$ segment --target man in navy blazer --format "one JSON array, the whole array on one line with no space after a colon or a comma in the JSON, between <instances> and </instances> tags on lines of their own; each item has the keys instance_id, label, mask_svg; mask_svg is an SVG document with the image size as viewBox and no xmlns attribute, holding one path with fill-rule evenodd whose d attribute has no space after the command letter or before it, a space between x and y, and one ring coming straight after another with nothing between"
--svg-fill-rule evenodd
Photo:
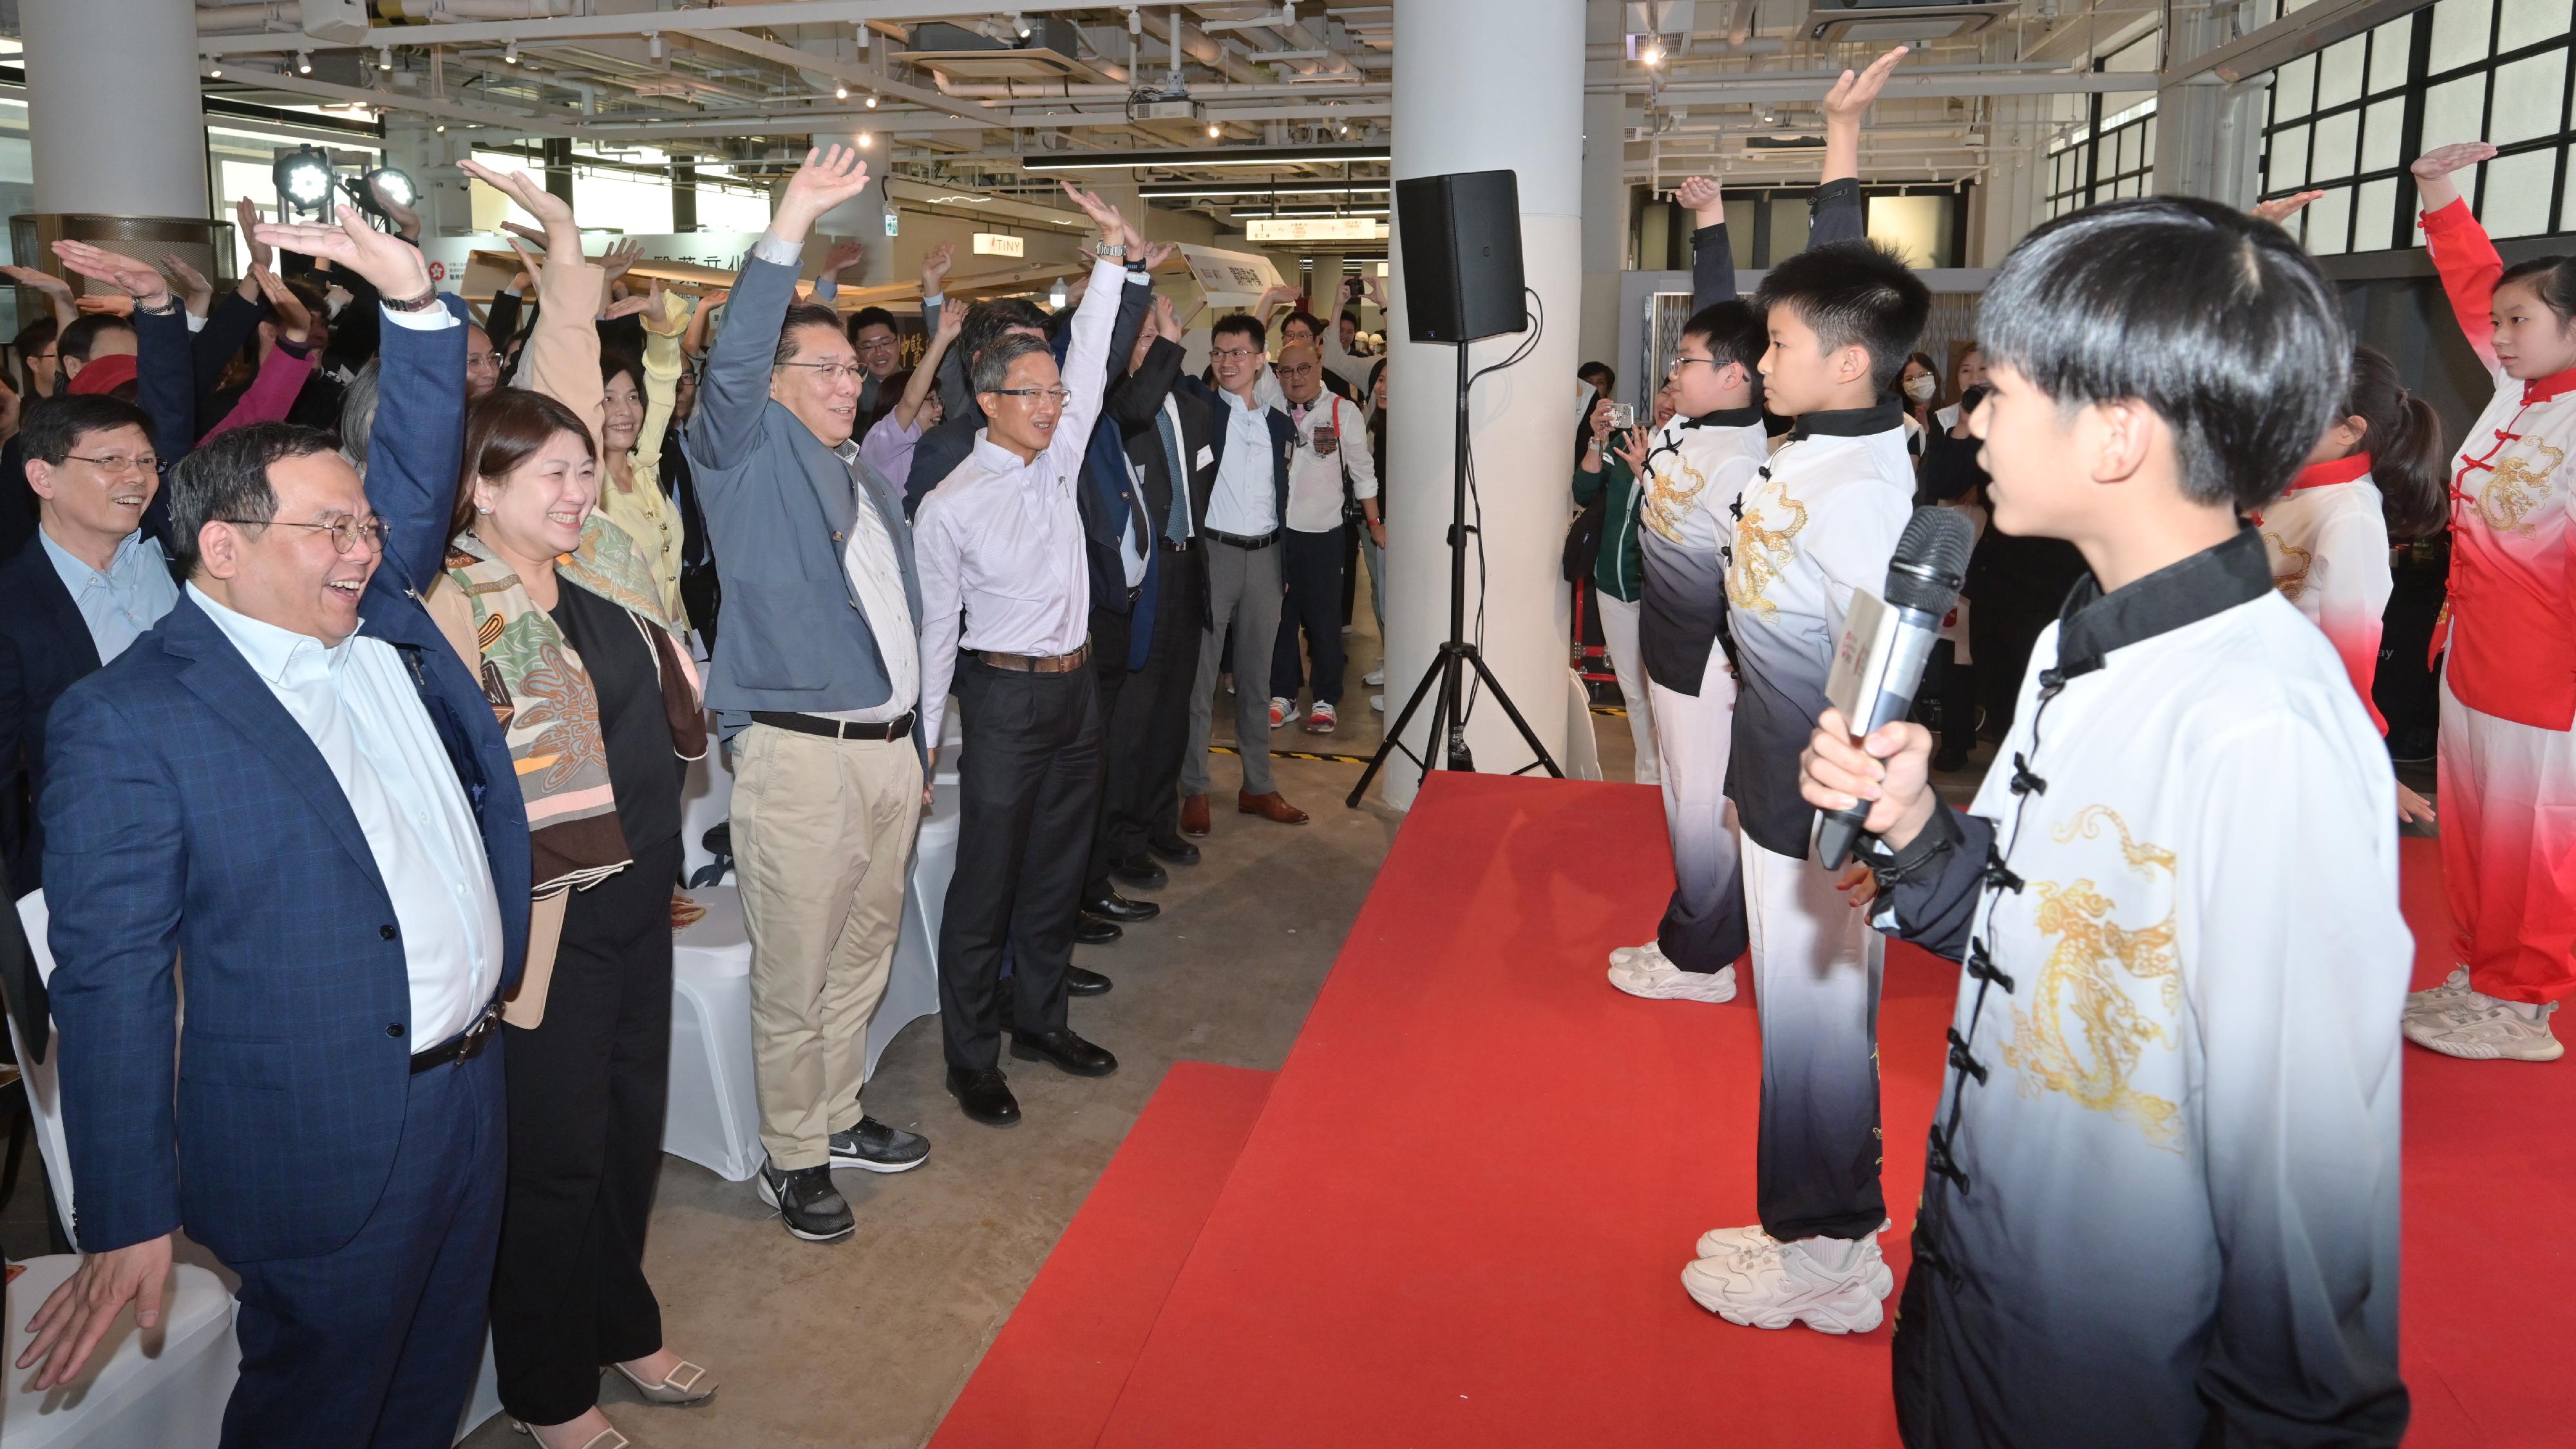
<instances>
[{"instance_id":1,"label":"man in navy blazer","mask_svg":"<svg viewBox=\"0 0 2576 1449\"><path fill-rule=\"evenodd\" d=\"M1260 401L1266 329L1254 316L1239 314L1220 319L1212 330L1211 365L1218 387L1184 376L1175 386L1204 405L1216 418L1208 454L1191 466L1211 466L1216 477L1198 530L1205 543L1209 609L1191 703L1190 735L1181 775L1183 834L1203 836L1210 832L1208 755L1213 707L1228 631L1232 628L1238 741L1242 768L1239 811L1288 824L1304 824L1309 816L1279 796L1272 776L1267 684L1284 596L1278 545L1284 524L1295 429L1284 413Z\"/></svg>"},{"instance_id":2,"label":"man in navy blazer","mask_svg":"<svg viewBox=\"0 0 2576 1449\"><path fill-rule=\"evenodd\" d=\"M53 714L44 812L54 1017L82 1267L36 1312L27 1365L38 1390L70 1378L129 1300L153 1323L179 1227L238 1272L241 1372L223 1422L224 1445L446 1445L462 1412L480 1359L505 1168L500 1054L480 1051L525 956L530 882L529 832L505 741L481 690L417 600L438 573L462 459L465 331L459 305L434 293L419 253L344 209L339 227L261 225L261 239L364 275L384 296L380 406L364 484L323 432L276 423L236 430L198 450L171 480L173 536L190 584L177 608L115 661L69 689Z\"/></svg>"}]
</instances>

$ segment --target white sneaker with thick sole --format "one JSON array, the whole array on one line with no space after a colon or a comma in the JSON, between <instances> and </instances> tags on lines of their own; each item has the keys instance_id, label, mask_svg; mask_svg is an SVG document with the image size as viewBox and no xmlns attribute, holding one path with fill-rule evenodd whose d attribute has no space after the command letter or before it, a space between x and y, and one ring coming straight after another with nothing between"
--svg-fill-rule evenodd
<instances>
[{"instance_id":1,"label":"white sneaker with thick sole","mask_svg":"<svg viewBox=\"0 0 2576 1449\"><path fill-rule=\"evenodd\" d=\"M1682 1270L1683 1287L1703 1307L1734 1324L1769 1329L1782 1329L1799 1322L1819 1332L1838 1334L1873 1331L1884 1319L1882 1301L1892 1287L1892 1278L1874 1239L1861 1243L1848 1268L1836 1273L1798 1242L1699 1258Z\"/></svg>"},{"instance_id":2,"label":"white sneaker with thick sole","mask_svg":"<svg viewBox=\"0 0 2576 1449\"><path fill-rule=\"evenodd\" d=\"M1647 959L1663 959L1660 951L1659 938L1651 938L1641 945L1612 948L1607 959L1612 967L1632 967Z\"/></svg>"},{"instance_id":3,"label":"white sneaker with thick sole","mask_svg":"<svg viewBox=\"0 0 2576 1449\"><path fill-rule=\"evenodd\" d=\"M2443 982L2435 987L2407 994L2404 1010L2405 1017L2411 1018L2421 1013L2438 1011L2472 992L2468 969L2464 966L2455 966Z\"/></svg>"},{"instance_id":4,"label":"white sneaker with thick sole","mask_svg":"<svg viewBox=\"0 0 2576 1449\"><path fill-rule=\"evenodd\" d=\"M1684 972L1657 953L1651 961L1641 960L1626 966L1612 966L1607 974L1611 984L1624 993L1644 999L1693 1001L1717 1004L1733 1000L1738 988L1732 964L1715 973Z\"/></svg>"},{"instance_id":5,"label":"white sneaker with thick sole","mask_svg":"<svg viewBox=\"0 0 2576 1449\"><path fill-rule=\"evenodd\" d=\"M1385 671L1382 667L1368 672L1363 676L1363 684L1373 687L1383 686L1385 682Z\"/></svg>"},{"instance_id":6,"label":"white sneaker with thick sole","mask_svg":"<svg viewBox=\"0 0 2576 1449\"><path fill-rule=\"evenodd\" d=\"M1383 693L1371 693L1369 697L1369 706L1373 712L1384 713L1385 697Z\"/></svg>"},{"instance_id":7,"label":"white sneaker with thick sole","mask_svg":"<svg viewBox=\"0 0 2576 1449\"><path fill-rule=\"evenodd\" d=\"M1703 1259L1738 1253L1771 1251L1780 1245L1758 1223L1741 1227L1724 1227L1712 1229L1702 1235L1696 1243L1696 1256ZM1883 1250L1874 1235L1869 1241L1868 1253L1875 1261L1877 1271L1873 1276L1878 1282L1877 1290L1882 1299L1893 1291L1893 1275L1884 1262ZM1882 1233L1890 1230L1892 1223L1884 1218L1877 1232Z\"/></svg>"},{"instance_id":8,"label":"white sneaker with thick sole","mask_svg":"<svg viewBox=\"0 0 2576 1449\"><path fill-rule=\"evenodd\" d=\"M2408 1014L2401 1027L2406 1038L2420 1046L2458 1059L2551 1062L2565 1054L2549 1023L2557 1004L2544 1005L2536 1015L2526 1015L2522 1005L2493 998L2472 989Z\"/></svg>"}]
</instances>

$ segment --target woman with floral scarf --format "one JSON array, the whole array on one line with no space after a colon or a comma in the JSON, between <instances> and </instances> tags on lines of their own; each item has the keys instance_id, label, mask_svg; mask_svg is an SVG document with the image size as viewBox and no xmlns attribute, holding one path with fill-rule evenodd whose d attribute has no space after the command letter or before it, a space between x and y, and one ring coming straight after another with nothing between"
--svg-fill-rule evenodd
<instances>
[{"instance_id":1,"label":"woman with floral scarf","mask_svg":"<svg viewBox=\"0 0 2576 1449\"><path fill-rule=\"evenodd\" d=\"M532 831L537 901L525 983L503 1013L508 1082L509 1176L493 1302L494 1347L503 1407L547 1449L619 1449L628 1443L596 1407L601 1369L614 1365L652 1403L701 1403L715 1391L711 1375L664 1347L657 1301L642 1271L644 1237L659 1169L672 998L673 886L680 868L681 789L687 760L704 754L706 733L697 677L650 553L601 511L601 373L595 327L606 276L583 258L568 206L526 180L467 166L546 224L548 259L530 263L543 299L522 377L539 390L501 387L471 409L447 571L428 603L480 679L510 744Z\"/></svg>"}]
</instances>

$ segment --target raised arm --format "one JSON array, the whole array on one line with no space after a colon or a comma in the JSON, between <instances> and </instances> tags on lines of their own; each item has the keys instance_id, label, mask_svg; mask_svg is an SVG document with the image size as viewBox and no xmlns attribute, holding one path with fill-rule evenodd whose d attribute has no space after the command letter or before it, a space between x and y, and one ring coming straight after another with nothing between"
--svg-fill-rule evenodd
<instances>
[{"instance_id":1,"label":"raised arm","mask_svg":"<svg viewBox=\"0 0 2576 1449\"><path fill-rule=\"evenodd\" d=\"M2493 158L2497 148L2481 142L2446 145L2420 156L2410 167L2419 194L2426 244L2463 334L2491 373L2499 369L2493 346L2492 296L2504 270L2501 259L2452 179L2454 172Z\"/></svg>"},{"instance_id":2,"label":"raised arm","mask_svg":"<svg viewBox=\"0 0 2576 1449\"><path fill-rule=\"evenodd\" d=\"M145 262L83 242L65 240L52 244L58 259L73 273L112 285L132 300L137 343L137 402L153 420L153 443L163 462L176 462L195 442L192 356L186 322L162 274Z\"/></svg>"},{"instance_id":3,"label":"raised arm","mask_svg":"<svg viewBox=\"0 0 2576 1449\"><path fill-rule=\"evenodd\" d=\"M1088 290L1075 311L1061 380L1069 393L1049 448L1074 469L1079 469L1104 402L1112 332L1128 296L1123 260L1106 256L1095 261ZM1095 196L1063 182L1065 191L1099 226L1102 246L1125 247L1130 230L1116 208Z\"/></svg>"},{"instance_id":4,"label":"raised arm","mask_svg":"<svg viewBox=\"0 0 2576 1449\"><path fill-rule=\"evenodd\" d=\"M963 325L964 309L941 308L923 358L911 371L902 395L890 413L897 426L908 430L916 427L917 420L935 382L939 365L951 348Z\"/></svg>"},{"instance_id":5,"label":"raised arm","mask_svg":"<svg viewBox=\"0 0 2576 1449\"><path fill-rule=\"evenodd\" d=\"M256 377L233 408L203 435L205 439L256 422L285 420L313 369L310 345L313 319L298 297L264 267L253 267L264 296L276 310L279 343L261 363Z\"/></svg>"},{"instance_id":6,"label":"raised arm","mask_svg":"<svg viewBox=\"0 0 2576 1449\"><path fill-rule=\"evenodd\" d=\"M745 263L730 294L725 322L703 370L697 404L685 434L698 488L713 492L731 485L729 473L754 444L768 400L775 350L788 307L793 303L802 245L816 218L865 189L869 172L855 150L837 146L810 150L781 195L770 226Z\"/></svg>"},{"instance_id":7,"label":"raised arm","mask_svg":"<svg viewBox=\"0 0 2576 1449\"><path fill-rule=\"evenodd\" d=\"M1721 186L1711 178L1689 177L1678 187L1675 200L1693 214L1693 312L1739 296L1730 238L1726 230L1724 203Z\"/></svg>"},{"instance_id":8,"label":"raised arm","mask_svg":"<svg viewBox=\"0 0 2576 1449\"><path fill-rule=\"evenodd\" d=\"M814 301L829 302L837 296L840 273L847 267L860 264L864 259L864 247L856 240L840 239L830 248L813 285L811 295Z\"/></svg>"},{"instance_id":9,"label":"raised arm","mask_svg":"<svg viewBox=\"0 0 2576 1449\"><path fill-rule=\"evenodd\" d=\"M337 269L364 277L384 299L376 418L369 439L366 496L391 533L381 568L394 571L393 587L423 594L437 578L449 540L448 523L463 464L465 381L463 302L450 296L423 311L396 310L393 305L434 295L420 252L396 236L376 230L352 207L341 206L338 226L260 224L261 239L285 249L329 259Z\"/></svg>"},{"instance_id":10,"label":"raised arm","mask_svg":"<svg viewBox=\"0 0 2576 1449\"><path fill-rule=\"evenodd\" d=\"M1866 236L1866 205L1858 185L1861 130L1869 108L1882 91L1890 74L1909 49L1900 45L1880 56L1861 72L1843 71L1823 102L1826 125L1825 157L1818 187L1811 202L1810 247L1861 239Z\"/></svg>"},{"instance_id":11,"label":"raised arm","mask_svg":"<svg viewBox=\"0 0 2576 1449\"><path fill-rule=\"evenodd\" d=\"M1180 374L1183 352L1178 340L1179 327L1168 297L1155 296L1153 322L1156 338L1149 346L1142 365L1125 377L1113 379L1105 406L1107 417L1124 433L1151 425Z\"/></svg>"},{"instance_id":12,"label":"raised arm","mask_svg":"<svg viewBox=\"0 0 2576 1449\"><path fill-rule=\"evenodd\" d=\"M526 387L554 398L584 420L596 447L604 415L604 391L599 369L600 340L594 323L608 279L607 266L586 259L571 207L523 173L503 173L469 160L458 164L468 175L496 189L542 225L546 251L542 260L527 252L514 232L510 241L537 286L538 306L520 371Z\"/></svg>"},{"instance_id":13,"label":"raised arm","mask_svg":"<svg viewBox=\"0 0 2576 1449\"><path fill-rule=\"evenodd\" d=\"M645 410L633 453L636 477L657 481L664 440L676 402L676 385L684 364L681 339L690 319L686 298L665 291L659 280L652 282L641 320L646 337L641 356L644 373Z\"/></svg>"}]
</instances>

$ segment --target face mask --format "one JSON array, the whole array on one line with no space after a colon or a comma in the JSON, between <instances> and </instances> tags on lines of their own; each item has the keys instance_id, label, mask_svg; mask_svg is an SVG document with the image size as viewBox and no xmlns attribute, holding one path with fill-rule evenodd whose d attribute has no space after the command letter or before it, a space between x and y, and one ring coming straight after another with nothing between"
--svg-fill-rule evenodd
<instances>
[{"instance_id":1,"label":"face mask","mask_svg":"<svg viewBox=\"0 0 2576 1449\"><path fill-rule=\"evenodd\" d=\"M1903 390L1908 398L1918 403L1929 401L1937 393L1937 380L1925 375L1906 382Z\"/></svg>"}]
</instances>

